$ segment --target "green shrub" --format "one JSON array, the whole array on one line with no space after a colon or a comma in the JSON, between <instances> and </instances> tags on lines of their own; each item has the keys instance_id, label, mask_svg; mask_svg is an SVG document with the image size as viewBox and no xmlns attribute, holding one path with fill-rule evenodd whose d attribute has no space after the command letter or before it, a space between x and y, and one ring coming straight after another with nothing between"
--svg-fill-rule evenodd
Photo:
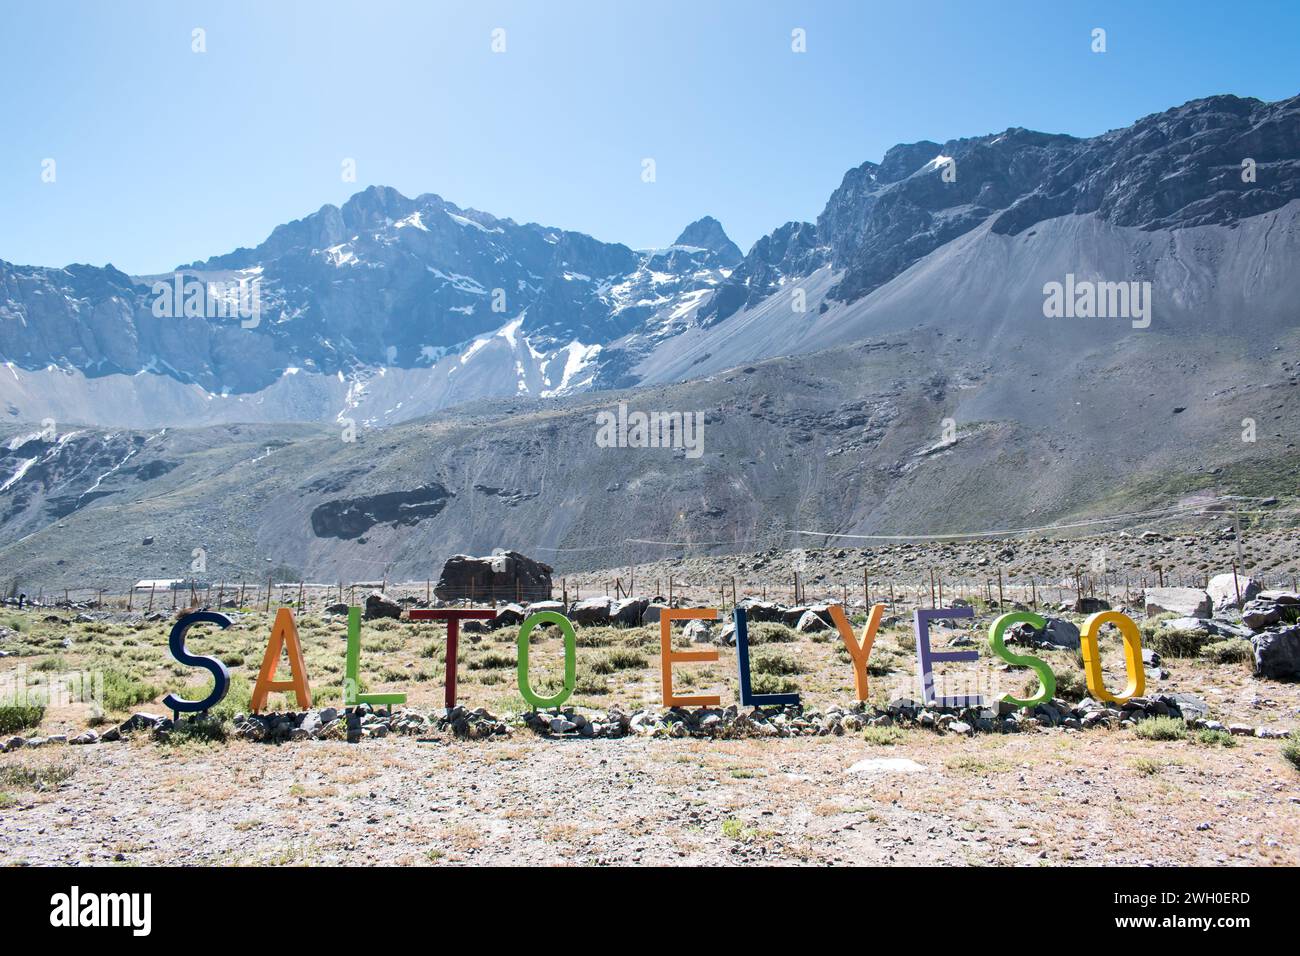
<instances>
[{"instance_id":1,"label":"green shrub","mask_svg":"<svg viewBox=\"0 0 1300 956\"><path fill-rule=\"evenodd\" d=\"M245 676L231 675L228 692L224 699L209 711L209 717L217 720L230 721L237 714L250 711L252 684ZM183 699L196 701L206 698L213 688L213 682L209 677L194 684L173 689L175 693ZM269 700L274 700L278 695L272 694ZM273 705L269 709L276 709Z\"/></svg>"},{"instance_id":2,"label":"green shrub","mask_svg":"<svg viewBox=\"0 0 1300 956\"><path fill-rule=\"evenodd\" d=\"M1078 667L1064 666L1051 666L1056 682L1056 697L1071 703L1077 703L1089 694L1083 671ZM1040 685L1036 675L1031 670L1022 687L1022 696L1027 697L1035 695L1040 691Z\"/></svg>"},{"instance_id":3,"label":"green shrub","mask_svg":"<svg viewBox=\"0 0 1300 956\"><path fill-rule=\"evenodd\" d=\"M646 657L636 651L627 649L615 649L606 657L613 668L617 670L642 669L649 664Z\"/></svg>"},{"instance_id":4,"label":"green shrub","mask_svg":"<svg viewBox=\"0 0 1300 956\"><path fill-rule=\"evenodd\" d=\"M753 830L744 826L742 822L734 818L729 818L722 823L722 833L725 839L737 841L742 841L750 839L754 834Z\"/></svg>"},{"instance_id":5,"label":"green shrub","mask_svg":"<svg viewBox=\"0 0 1300 956\"><path fill-rule=\"evenodd\" d=\"M158 693L158 687L136 679L130 675L113 667L103 671L103 707L108 712L122 712L153 699Z\"/></svg>"},{"instance_id":6,"label":"green shrub","mask_svg":"<svg viewBox=\"0 0 1300 956\"><path fill-rule=\"evenodd\" d=\"M748 641L751 646L774 643L793 643L798 641L800 635L795 630L783 624L776 622L760 622L747 624Z\"/></svg>"},{"instance_id":7,"label":"green shrub","mask_svg":"<svg viewBox=\"0 0 1300 956\"><path fill-rule=\"evenodd\" d=\"M799 690L798 685L787 678L767 673L758 673L753 676L751 683L751 690L757 694L780 693L793 693Z\"/></svg>"},{"instance_id":8,"label":"green shrub","mask_svg":"<svg viewBox=\"0 0 1300 956\"><path fill-rule=\"evenodd\" d=\"M589 695L600 695L609 693L608 683L603 676L595 673L588 667L584 667L580 665L577 669L575 677L575 693Z\"/></svg>"},{"instance_id":9,"label":"green shrub","mask_svg":"<svg viewBox=\"0 0 1300 956\"><path fill-rule=\"evenodd\" d=\"M0 787L12 787L16 789L43 791L55 789L75 773L76 767L74 763L65 759L58 762L36 767L13 764L0 767Z\"/></svg>"},{"instance_id":10,"label":"green shrub","mask_svg":"<svg viewBox=\"0 0 1300 956\"><path fill-rule=\"evenodd\" d=\"M611 646L615 641L615 637L608 628L577 627L576 632L576 646L582 648L601 648ZM533 633L538 633L543 629L537 628Z\"/></svg>"},{"instance_id":11,"label":"green shrub","mask_svg":"<svg viewBox=\"0 0 1300 956\"><path fill-rule=\"evenodd\" d=\"M1201 729L1196 736L1197 743L1208 746L1220 746L1228 748L1237 746L1237 740L1228 732L1224 730Z\"/></svg>"},{"instance_id":12,"label":"green shrub","mask_svg":"<svg viewBox=\"0 0 1300 956\"><path fill-rule=\"evenodd\" d=\"M778 652L771 652L755 655L751 664L751 671L755 674L768 674L778 676L798 674L804 671L803 665L790 655Z\"/></svg>"},{"instance_id":13,"label":"green shrub","mask_svg":"<svg viewBox=\"0 0 1300 956\"><path fill-rule=\"evenodd\" d=\"M1189 631L1185 630L1176 630L1160 626L1150 626L1150 622L1144 622L1141 628L1143 639L1143 646L1151 648L1163 657L1176 658L1186 658L1198 656L1206 644L1210 642L1211 635L1208 630L1198 629Z\"/></svg>"},{"instance_id":14,"label":"green shrub","mask_svg":"<svg viewBox=\"0 0 1300 956\"><path fill-rule=\"evenodd\" d=\"M469 662L468 666L470 670L487 670L509 668L514 668L518 662L516 656L495 652L489 652Z\"/></svg>"},{"instance_id":15,"label":"green shrub","mask_svg":"<svg viewBox=\"0 0 1300 956\"><path fill-rule=\"evenodd\" d=\"M11 735L26 729L38 726L46 713L43 705L26 705L8 704L0 706L0 734Z\"/></svg>"},{"instance_id":16,"label":"green shrub","mask_svg":"<svg viewBox=\"0 0 1300 956\"><path fill-rule=\"evenodd\" d=\"M891 746L901 742L905 736L899 728L891 726L875 726L865 728L862 732L862 739L868 743L879 746Z\"/></svg>"},{"instance_id":17,"label":"green shrub","mask_svg":"<svg viewBox=\"0 0 1300 956\"><path fill-rule=\"evenodd\" d=\"M1185 739L1187 734L1186 723L1182 718L1162 716L1145 719L1136 726L1135 733L1139 738L1154 741L1169 741Z\"/></svg>"},{"instance_id":18,"label":"green shrub","mask_svg":"<svg viewBox=\"0 0 1300 956\"><path fill-rule=\"evenodd\" d=\"M1253 647L1250 641L1238 638L1231 638L1226 640L1210 643L1204 646L1201 654L1208 659L1220 664L1240 663L1253 661Z\"/></svg>"},{"instance_id":19,"label":"green shrub","mask_svg":"<svg viewBox=\"0 0 1300 956\"><path fill-rule=\"evenodd\" d=\"M1283 757L1298 771L1300 771L1300 731L1295 731L1284 742L1281 749Z\"/></svg>"}]
</instances>

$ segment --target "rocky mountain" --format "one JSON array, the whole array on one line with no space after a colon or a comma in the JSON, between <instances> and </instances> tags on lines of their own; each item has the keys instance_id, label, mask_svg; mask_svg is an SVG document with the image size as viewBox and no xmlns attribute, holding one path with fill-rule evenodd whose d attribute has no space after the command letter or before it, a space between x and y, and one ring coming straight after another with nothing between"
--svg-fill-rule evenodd
<instances>
[{"instance_id":1,"label":"rocky mountain","mask_svg":"<svg viewBox=\"0 0 1300 956\"><path fill-rule=\"evenodd\" d=\"M195 546L221 554L231 572L250 573L268 559L319 577L379 575L386 564L423 577L431 553L513 546L563 567L647 559L646 544L610 544L609 517L617 515L618 540L688 542L696 551L776 544L793 529L855 534L1032 526L1107 509L1164 504L1207 489L1289 497L1296 486L1300 308L1300 97L1275 103L1224 96L1197 101L1088 140L1016 129L972 139L902 145L848 172L815 223L787 222L742 254L710 216L688 225L670 247L642 251L376 187L275 230L264 243L179 269L204 283L261 281L261 317L156 316L156 277L129 277L110 267L0 267L0 396L9 426L0 458L0 563L19 572L53 575L89 554L105 575L170 569ZM705 414L705 453L600 446L593 415L621 400L646 410ZM1051 313L1045 292L1053 285L1088 290L1088 309ZM155 544L121 547L122 532Z\"/></svg>"},{"instance_id":2,"label":"rocky mountain","mask_svg":"<svg viewBox=\"0 0 1300 956\"><path fill-rule=\"evenodd\" d=\"M677 323L742 258L717 221L707 217L686 227L681 243L640 253L578 233L511 221L455 206L432 194L409 199L389 188L371 187L346 202L277 228L261 245L179 267L173 275L129 277L110 266L22 267L0 262L0 352L12 371L2 388L11 418L32 422L46 417L111 425L156 425L248 420L320 420L351 414L371 425L412 417L457 401L498 394L557 395L591 386L602 345L635 330ZM224 283L249 306L217 316L211 290Z\"/></svg>"},{"instance_id":3,"label":"rocky mountain","mask_svg":"<svg viewBox=\"0 0 1300 956\"><path fill-rule=\"evenodd\" d=\"M26 267L0 262L0 352L12 373L0 381L0 397L12 421L54 420L143 427L211 422L353 419L364 424L391 424L472 399L509 395L552 396L696 375L725 363L847 343L871 333L881 310L919 269L987 278L989 268L1036 285L1093 269L1101 280L1126 281L1165 272L1158 298L1170 319L1197 325L1209 300L1187 284L1204 271L1218 300L1241 299L1247 272L1225 273L1212 262L1188 262L1204 250L1292 221L1288 206L1300 197L1300 97L1274 103L1219 95L1141 119L1132 126L1087 139L1015 129L977 138L901 145L847 173L815 224L790 222L761 238L744 257L712 216L693 222L669 248L637 251L574 232L498 218L427 194L412 199L377 186L275 230L262 244L180 267L176 272L200 283L257 284L260 315L252 322L176 309L158 316L159 292L175 285L175 276L129 277L110 266ZM981 305L1005 312L1035 310L1041 290L1013 303L996 282L979 296ZM952 302L916 301L909 291L902 323L916 324ZM1267 269L1285 247L1274 234L1259 250ZM1025 239L1034 239L1033 261L1007 269ZM1074 245L1086 231L1106 252Z\"/></svg>"},{"instance_id":4,"label":"rocky mountain","mask_svg":"<svg viewBox=\"0 0 1300 956\"><path fill-rule=\"evenodd\" d=\"M682 383L562 397L495 399L455 406L434 417L358 432L352 442L327 425L264 424L136 431L85 429L0 434L0 472L12 476L0 494L0 587L122 587L142 577L189 577L199 556L207 579L261 581L273 569L320 582L433 579L449 555L513 548L567 572L703 555L873 543L834 534L933 534L1020 527L1206 502L1222 494L1278 495L1277 512L1293 511L1300 472L1294 437L1300 418L1300 366L1294 360L1296 334L1251 366L1208 369L1200 357L1176 349L1142 354L1142 375L1121 374L1115 359L1088 378L1071 368L1005 373L938 329L789 358L771 359ZM634 410L700 411L704 418L700 457L683 448L603 446L596 441L598 416L622 403ZM996 408L1009 394L1008 382L1019 382L1035 411L1013 419ZM1257 442L1239 440L1245 417L1258 419ZM1233 559L1228 543L1216 563Z\"/></svg>"}]
</instances>

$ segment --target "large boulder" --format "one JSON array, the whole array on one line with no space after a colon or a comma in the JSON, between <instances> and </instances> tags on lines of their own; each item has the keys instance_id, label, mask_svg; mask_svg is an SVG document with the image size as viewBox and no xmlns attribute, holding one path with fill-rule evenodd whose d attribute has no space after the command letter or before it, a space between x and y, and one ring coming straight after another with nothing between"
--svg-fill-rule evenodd
<instances>
[{"instance_id":1,"label":"large boulder","mask_svg":"<svg viewBox=\"0 0 1300 956\"><path fill-rule=\"evenodd\" d=\"M668 605L656 602L652 602L647 605L642 614L640 622L643 625L655 625L659 623L661 614L663 611L668 609Z\"/></svg>"},{"instance_id":2,"label":"large boulder","mask_svg":"<svg viewBox=\"0 0 1300 956\"><path fill-rule=\"evenodd\" d=\"M740 606L745 610L747 622L783 622L784 610L775 603L756 599L746 598L740 602Z\"/></svg>"},{"instance_id":3,"label":"large boulder","mask_svg":"<svg viewBox=\"0 0 1300 956\"><path fill-rule=\"evenodd\" d=\"M1045 626L1042 630L1034 629L1029 623L1023 623L1013 626L1008 635L1010 642L1032 646L1047 645L1051 647L1070 649L1078 649L1081 645L1080 629L1069 621L1061 618L1049 617L1045 619Z\"/></svg>"},{"instance_id":4,"label":"large boulder","mask_svg":"<svg viewBox=\"0 0 1300 956\"><path fill-rule=\"evenodd\" d=\"M1211 578L1207 587L1207 591L1213 603L1213 608L1215 612L1230 608L1239 608L1256 597L1262 589L1262 585L1257 581L1242 574L1225 573L1216 575Z\"/></svg>"},{"instance_id":5,"label":"large boulder","mask_svg":"<svg viewBox=\"0 0 1300 956\"><path fill-rule=\"evenodd\" d=\"M379 591L373 591L366 598L364 615L365 619L388 618L400 619L403 607Z\"/></svg>"},{"instance_id":6,"label":"large boulder","mask_svg":"<svg viewBox=\"0 0 1300 956\"><path fill-rule=\"evenodd\" d=\"M443 601L466 599L479 601L502 600L536 601L550 599L552 588L552 567L514 551L500 551L486 557L475 557L467 555L454 555L446 561L435 589L436 596Z\"/></svg>"},{"instance_id":7,"label":"large boulder","mask_svg":"<svg viewBox=\"0 0 1300 956\"><path fill-rule=\"evenodd\" d=\"M1261 599L1284 605L1295 605L1300 604L1300 594L1294 591L1274 590L1264 590L1259 593L1258 597Z\"/></svg>"},{"instance_id":8,"label":"large boulder","mask_svg":"<svg viewBox=\"0 0 1300 956\"><path fill-rule=\"evenodd\" d=\"M547 600L534 602L528 605L525 610L525 617L542 612L552 612L564 615L566 611L566 606L560 601Z\"/></svg>"},{"instance_id":9,"label":"large boulder","mask_svg":"<svg viewBox=\"0 0 1300 956\"><path fill-rule=\"evenodd\" d=\"M1153 617L1165 613L1173 613L1181 617L1210 618L1212 610L1211 600L1206 591L1198 588L1165 587L1145 589L1146 616Z\"/></svg>"},{"instance_id":10,"label":"large boulder","mask_svg":"<svg viewBox=\"0 0 1300 956\"><path fill-rule=\"evenodd\" d=\"M498 607L495 617L486 622L490 630L503 627L516 626L522 623L525 617L525 610L520 604L510 603Z\"/></svg>"},{"instance_id":11,"label":"large boulder","mask_svg":"<svg viewBox=\"0 0 1300 956\"><path fill-rule=\"evenodd\" d=\"M611 599L607 597L594 597L574 603L570 608L568 617L576 624L589 625L606 625L610 623Z\"/></svg>"},{"instance_id":12,"label":"large boulder","mask_svg":"<svg viewBox=\"0 0 1300 956\"><path fill-rule=\"evenodd\" d=\"M640 623L642 616L650 605L648 599L638 599L630 598L614 602L610 607L609 614L611 622L623 625L634 626Z\"/></svg>"},{"instance_id":13,"label":"large boulder","mask_svg":"<svg viewBox=\"0 0 1300 956\"><path fill-rule=\"evenodd\" d=\"M814 605L803 605L781 609L779 621L788 627L796 628L806 613L810 612L817 616L829 621L829 605L821 604Z\"/></svg>"},{"instance_id":14,"label":"large boulder","mask_svg":"<svg viewBox=\"0 0 1300 956\"><path fill-rule=\"evenodd\" d=\"M1249 628L1226 621L1189 617L1170 619L1160 623L1161 630L1167 630L1179 633L1204 633L1214 636L1248 638L1253 634Z\"/></svg>"},{"instance_id":15,"label":"large boulder","mask_svg":"<svg viewBox=\"0 0 1300 956\"><path fill-rule=\"evenodd\" d=\"M798 621L795 626L795 630L800 633L817 633L828 629L832 626L825 619L810 609L804 612Z\"/></svg>"},{"instance_id":16,"label":"large boulder","mask_svg":"<svg viewBox=\"0 0 1300 956\"><path fill-rule=\"evenodd\" d=\"M1042 631L1036 632L1036 637L1040 642L1049 644L1054 647L1069 649L1078 649L1081 645L1080 630L1076 625L1065 619L1050 617L1046 619L1046 626Z\"/></svg>"},{"instance_id":17,"label":"large boulder","mask_svg":"<svg viewBox=\"0 0 1300 956\"><path fill-rule=\"evenodd\" d=\"M1282 618L1282 605L1268 600L1258 599L1246 603L1242 609L1242 623L1256 631L1262 630L1280 622Z\"/></svg>"},{"instance_id":18,"label":"large boulder","mask_svg":"<svg viewBox=\"0 0 1300 956\"><path fill-rule=\"evenodd\" d=\"M1061 610L1070 610L1082 614L1091 614L1111 610L1111 603L1101 598L1081 596L1067 607L1062 606Z\"/></svg>"},{"instance_id":19,"label":"large boulder","mask_svg":"<svg viewBox=\"0 0 1300 956\"><path fill-rule=\"evenodd\" d=\"M1255 635L1251 640L1254 650L1254 663L1256 676L1279 680L1289 680L1300 679L1300 624Z\"/></svg>"},{"instance_id":20,"label":"large boulder","mask_svg":"<svg viewBox=\"0 0 1300 956\"><path fill-rule=\"evenodd\" d=\"M685 624L682 634L694 643L711 643L713 639L713 633L714 623L708 620L692 619Z\"/></svg>"}]
</instances>

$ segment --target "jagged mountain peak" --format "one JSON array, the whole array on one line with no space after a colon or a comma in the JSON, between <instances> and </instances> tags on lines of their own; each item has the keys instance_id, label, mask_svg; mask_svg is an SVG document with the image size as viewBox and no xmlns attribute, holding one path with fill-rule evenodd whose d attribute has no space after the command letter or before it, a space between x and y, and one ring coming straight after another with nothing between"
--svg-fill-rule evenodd
<instances>
[{"instance_id":1,"label":"jagged mountain peak","mask_svg":"<svg viewBox=\"0 0 1300 956\"><path fill-rule=\"evenodd\" d=\"M725 267L732 267L742 260L743 254L737 245L729 238L720 222L709 214L686 226L675 240L673 245L703 248L714 253Z\"/></svg>"}]
</instances>

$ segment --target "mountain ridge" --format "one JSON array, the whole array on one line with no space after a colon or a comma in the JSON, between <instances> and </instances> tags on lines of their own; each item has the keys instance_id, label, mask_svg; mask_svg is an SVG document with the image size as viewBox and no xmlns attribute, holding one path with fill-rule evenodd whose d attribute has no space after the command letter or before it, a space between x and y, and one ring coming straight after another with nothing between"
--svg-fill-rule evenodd
<instances>
[{"instance_id":1,"label":"mountain ridge","mask_svg":"<svg viewBox=\"0 0 1300 956\"><path fill-rule=\"evenodd\" d=\"M262 243L178 267L198 281L260 282L262 322L248 330L205 318L157 318L149 313L151 277L130 277L111 266L23 267L0 261L0 354L14 374L0 385L0 405L14 419L37 421L55 411L42 370L65 370L62 385L88 411L101 408L96 424L144 424L124 399L90 400L91 379L101 395L129 391L102 381L111 376L161 375L183 386L152 388L158 422L197 423L206 419L184 388L195 387L229 405L276 403L287 374L312 382L311 395L282 408L284 420L305 411L326 420L349 414L348 399L387 370L403 370L411 391L361 415L377 426L490 393L543 395L630 385L644 379L636 370L680 336L719 325L829 271L834 278L818 297L819 310L849 310L924 259L988 222L995 235L1017 236L1063 215L1088 215L1148 232L1237 223L1283 207L1300 195L1300 96L1275 102L1223 95L1194 100L1091 138L1013 128L984 136L900 144L846 172L815 223L788 222L757 240L743 255L711 215L687 225L670 248L638 251L575 232L462 208L431 192L410 199L391 187L373 186L272 230ZM1240 174L1247 158L1256 162L1253 182Z\"/></svg>"}]
</instances>

